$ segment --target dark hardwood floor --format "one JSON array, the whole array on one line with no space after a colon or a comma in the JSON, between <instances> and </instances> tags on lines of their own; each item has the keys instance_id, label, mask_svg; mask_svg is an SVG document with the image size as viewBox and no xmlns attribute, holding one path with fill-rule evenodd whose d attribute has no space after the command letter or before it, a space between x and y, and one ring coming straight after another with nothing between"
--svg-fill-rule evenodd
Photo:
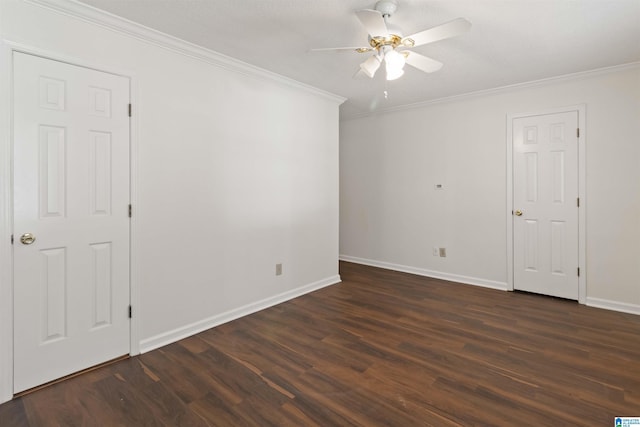
<instances>
[{"instance_id":1,"label":"dark hardwood floor","mask_svg":"<svg viewBox=\"0 0 640 427\"><path fill-rule=\"evenodd\" d=\"M640 317L582 306L574 302L529 294L502 292L351 264L341 263L342 283L226 324L149 353L107 366L0 405L1 426L427 426L612 426L614 416L640 416Z\"/></svg>"}]
</instances>

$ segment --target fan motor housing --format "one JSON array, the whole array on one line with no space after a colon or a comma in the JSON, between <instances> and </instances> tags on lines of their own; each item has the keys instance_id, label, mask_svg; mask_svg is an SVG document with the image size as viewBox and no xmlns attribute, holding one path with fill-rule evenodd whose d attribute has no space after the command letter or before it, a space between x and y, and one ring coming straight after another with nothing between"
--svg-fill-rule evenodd
<instances>
[{"instance_id":1,"label":"fan motor housing","mask_svg":"<svg viewBox=\"0 0 640 427\"><path fill-rule=\"evenodd\" d=\"M375 10L379 11L384 16L391 16L397 10L398 2L395 0L379 0L375 6Z\"/></svg>"}]
</instances>

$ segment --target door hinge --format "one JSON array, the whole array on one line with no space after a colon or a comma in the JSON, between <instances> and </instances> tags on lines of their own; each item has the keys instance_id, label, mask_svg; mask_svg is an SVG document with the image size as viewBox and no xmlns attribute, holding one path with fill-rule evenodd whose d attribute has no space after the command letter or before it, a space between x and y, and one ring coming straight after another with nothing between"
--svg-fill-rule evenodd
<instances>
[{"instance_id":1,"label":"door hinge","mask_svg":"<svg viewBox=\"0 0 640 427\"><path fill-rule=\"evenodd\" d=\"M128 105L128 116L131 117L132 117L132 105L130 102Z\"/></svg>"},{"instance_id":2,"label":"door hinge","mask_svg":"<svg viewBox=\"0 0 640 427\"><path fill-rule=\"evenodd\" d=\"M132 307L133 306L129 305L128 310L128 317L131 318L132 318Z\"/></svg>"},{"instance_id":3,"label":"door hinge","mask_svg":"<svg viewBox=\"0 0 640 427\"><path fill-rule=\"evenodd\" d=\"M580 269L578 266L577 271L577 276L580 277Z\"/></svg>"},{"instance_id":4,"label":"door hinge","mask_svg":"<svg viewBox=\"0 0 640 427\"><path fill-rule=\"evenodd\" d=\"M580 130L581 129L577 128L577 132L576 132L578 139L580 136Z\"/></svg>"},{"instance_id":5,"label":"door hinge","mask_svg":"<svg viewBox=\"0 0 640 427\"><path fill-rule=\"evenodd\" d=\"M11 243L13 246L14 242L14 237L12 233L11 237L10 241L11 239Z\"/></svg>"},{"instance_id":6,"label":"door hinge","mask_svg":"<svg viewBox=\"0 0 640 427\"><path fill-rule=\"evenodd\" d=\"M577 207L580 207L580 199L578 196L577 201Z\"/></svg>"},{"instance_id":7,"label":"door hinge","mask_svg":"<svg viewBox=\"0 0 640 427\"><path fill-rule=\"evenodd\" d=\"M132 216L132 206L130 203L128 206L128 217L131 218Z\"/></svg>"}]
</instances>

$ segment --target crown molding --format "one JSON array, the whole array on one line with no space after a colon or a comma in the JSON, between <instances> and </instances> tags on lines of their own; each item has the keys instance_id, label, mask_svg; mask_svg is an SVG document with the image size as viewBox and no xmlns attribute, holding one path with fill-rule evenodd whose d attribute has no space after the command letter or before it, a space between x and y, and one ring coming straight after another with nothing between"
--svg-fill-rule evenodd
<instances>
[{"instance_id":1,"label":"crown molding","mask_svg":"<svg viewBox=\"0 0 640 427\"><path fill-rule=\"evenodd\" d=\"M346 117L341 117L341 121L345 121L358 119L391 113L418 109L429 106L479 97L503 93L516 90L547 85L561 82L593 77L622 71L640 68L640 61L589 70L531 81L482 90L425 101L386 108L376 111L350 115Z\"/></svg>"},{"instance_id":2,"label":"crown molding","mask_svg":"<svg viewBox=\"0 0 640 427\"><path fill-rule=\"evenodd\" d=\"M255 66L228 56L164 33L118 16L75 0L22 0L27 3L78 19L139 40L206 63L223 69L247 76L273 82L310 93L340 104L344 102L345 98L267 70Z\"/></svg>"}]
</instances>

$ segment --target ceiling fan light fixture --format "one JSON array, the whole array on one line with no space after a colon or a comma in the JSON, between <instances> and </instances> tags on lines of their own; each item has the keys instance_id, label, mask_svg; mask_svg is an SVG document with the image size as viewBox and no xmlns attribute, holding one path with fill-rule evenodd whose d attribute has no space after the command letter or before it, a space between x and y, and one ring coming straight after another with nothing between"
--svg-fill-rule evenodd
<instances>
[{"instance_id":1,"label":"ceiling fan light fixture","mask_svg":"<svg viewBox=\"0 0 640 427\"><path fill-rule=\"evenodd\" d=\"M387 66L386 73L386 79L390 81L395 80L402 76L404 74L404 70L402 69L394 69L390 70Z\"/></svg>"},{"instance_id":2,"label":"ceiling fan light fixture","mask_svg":"<svg viewBox=\"0 0 640 427\"><path fill-rule=\"evenodd\" d=\"M373 78L376 72L379 68L381 64L381 58L377 55L372 56L362 63L360 65L361 70L370 78Z\"/></svg>"},{"instance_id":3,"label":"ceiling fan light fixture","mask_svg":"<svg viewBox=\"0 0 640 427\"><path fill-rule=\"evenodd\" d=\"M386 68L387 80L394 80L400 77L404 74L403 68L405 64L405 57L401 54L394 50L388 50L385 54L385 60Z\"/></svg>"},{"instance_id":4,"label":"ceiling fan light fixture","mask_svg":"<svg viewBox=\"0 0 640 427\"><path fill-rule=\"evenodd\" d=\"M410 35L405 37L401 29L389 22L391 17L396 11L399 0L378 0L374 9L363 9L354 11L356 16L368 34L368 46L325 49L311 49L315 51L354 51L358 53L373 52L374 56L369 58L363 62L353 78L359 78L366 76L372 79L384 60L387 80L394 80L403 76L405 63L412 67L425 73L430 73L441 70L443 63L407 49L435 42L464 34L471 28L471 22L464 18L458 18L451 21Z\"/></svg>"}]
</instances>

